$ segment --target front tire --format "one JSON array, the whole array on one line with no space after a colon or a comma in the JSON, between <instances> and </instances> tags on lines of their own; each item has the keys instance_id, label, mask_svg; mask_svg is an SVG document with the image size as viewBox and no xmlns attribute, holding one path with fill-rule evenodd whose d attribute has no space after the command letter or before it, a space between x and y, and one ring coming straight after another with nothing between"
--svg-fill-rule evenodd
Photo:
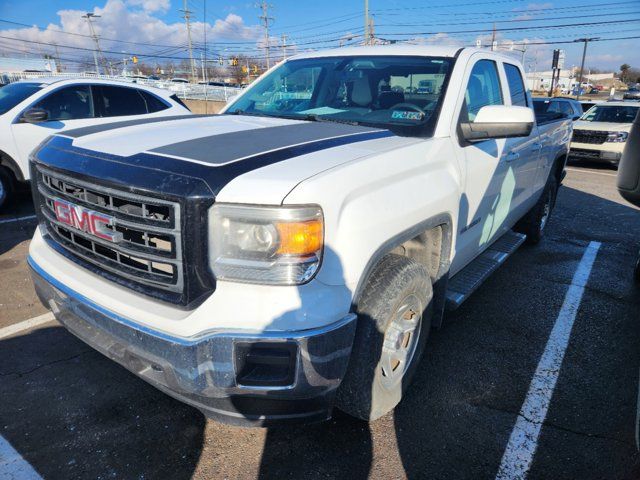
<instances>
[{"instance_id":1,"label":"front tire","mask_svg":"<svg viewBox=\"0 0 640 480\"><path fill-rule=\"evenodd\" d=\"M520 220L514 228L514 230L527 236L527 243L533 245L537 244L541 241L556 203L558 188L558 183L555 176L552 172L548 179L542 194L535 206Z\"/></svg>"},{"instance_id":2,"label":"front tire","mask_svg":"<svg viewBox=\"0 0 640 480\"><path fill-rule=\"evenodd\" d=\"M0 210L7 205L9 200L14 193L15 187L12 176L4 167L0 167Z\"/></svg>"},{"instance_id":3,"label":"front tire","mask_svg":"<svg viewBox=\"0 0 640 480\"><path fill-rule=\"evenodd\" d=\"M338 392L336 404L343 411L355 417L368 421L377 419L391 410L399 403L414 374L421 358L431 325L433 292L429 275L424 266L403 256L390 254L382 259L368 279L362 297L357 306L358 321L355 338L348 370Z\"/></svg>"}]
</instances>

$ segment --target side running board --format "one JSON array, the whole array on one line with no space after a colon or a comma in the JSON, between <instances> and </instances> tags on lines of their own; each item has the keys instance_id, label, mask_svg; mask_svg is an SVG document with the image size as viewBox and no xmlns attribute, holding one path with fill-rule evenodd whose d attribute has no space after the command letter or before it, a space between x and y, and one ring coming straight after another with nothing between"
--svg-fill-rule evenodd
<instances>
[{"instance_id":1,"label":"side running board","mask_svg":"<svg viewBox=\"0 0 640 480\"><path fill-rule=\"evenodd\" d=\"M450 311L457 308L500 266L511 256L526 239L526 235L509 231L496 241L486 250L468 265L449 280L446 298L446 309Z\"/></svg>"}]
</instances>

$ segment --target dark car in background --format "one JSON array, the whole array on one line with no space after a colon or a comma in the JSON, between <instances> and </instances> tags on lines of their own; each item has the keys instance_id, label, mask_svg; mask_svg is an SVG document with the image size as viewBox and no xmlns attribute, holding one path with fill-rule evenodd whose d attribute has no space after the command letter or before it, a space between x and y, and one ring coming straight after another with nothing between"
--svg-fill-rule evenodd
<instances>
[{"instance_id":1,"label":"dark car in background","mask_svg":"<svg viewBox=\"0 0 640 480\"><path fill-rule=\"evenodd\" d=\"M640 100L640 88L635 87L631 87L624 93L623 98L623 99L628 100Z\"/></svg>"},{"instance_id":2,"label":"dark car in background","mask_svg":"<svg viewBox=\"0 0 640 480\"><path fill-rule=\"evenodd\" d=\"M581 117L583 113L583 107L579 102L571 98L559 97L548 98L540 97L538 98L533 98L534 104L534 109L537 114L555 114L569 118L575 121Z\"/></svg>"}]
</instances>

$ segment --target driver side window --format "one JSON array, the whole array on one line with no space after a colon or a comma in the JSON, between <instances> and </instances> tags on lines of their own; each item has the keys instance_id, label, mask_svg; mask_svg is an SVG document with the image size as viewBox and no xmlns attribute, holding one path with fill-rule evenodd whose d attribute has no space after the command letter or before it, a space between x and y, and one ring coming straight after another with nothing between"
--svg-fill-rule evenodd
<instances>
[{"instance_id":1,"label":"driver side window","mask_svg":"<svg viewBox=\"0 0 640 480\"><path fill-rule=\"evenodd\" d=\"M489 60L480 60L474 65L466 88L464 105L461 114L461 122L466 123L474 121L479 110L483 107L489 105L504 105L496 62Z\"/></svg>"},{"instance_id":2,"label":"driver side window","mask_svg":"<svg viewBox=\"0 0 640 480\"><path fill-rule=\"evenodd\" d=\"M94 107L90 87L86 84L62 88L52 93L37 103L33 108L39 108L48 112L48 121L64 121L68 120L94 118Z\"/></svg>"}]
</instances>

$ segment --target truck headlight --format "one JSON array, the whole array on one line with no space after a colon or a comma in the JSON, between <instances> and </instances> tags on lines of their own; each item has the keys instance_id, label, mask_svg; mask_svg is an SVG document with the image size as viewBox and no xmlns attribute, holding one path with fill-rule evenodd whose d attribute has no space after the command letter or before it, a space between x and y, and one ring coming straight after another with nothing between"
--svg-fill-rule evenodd
<instances>
[{"instance_id":1,"label":"truck headlight","mask_svg":"<svg viewBox=\"0 0 640 480\"><path fill-rule=\"evenodd\" d=\"M608 132L606 142L610 142L619 143L624 142L626 141L628 136L628 132Z\"/></svg>"},{"instance_id":2,"label":"truck headlight","mask_svg":"<svg viewBox=\"0 0 640 480\"><path fill-rule=\"evenodd\" d=\"M322 210L316 206L294 206L272 207L223 204L214 204L209 213L209 242L210 266L217 279L254 283L278 285L296 285L305 283L312 279L319 267L323 251L324 231Z\"/></svg>"}]
</instances>

